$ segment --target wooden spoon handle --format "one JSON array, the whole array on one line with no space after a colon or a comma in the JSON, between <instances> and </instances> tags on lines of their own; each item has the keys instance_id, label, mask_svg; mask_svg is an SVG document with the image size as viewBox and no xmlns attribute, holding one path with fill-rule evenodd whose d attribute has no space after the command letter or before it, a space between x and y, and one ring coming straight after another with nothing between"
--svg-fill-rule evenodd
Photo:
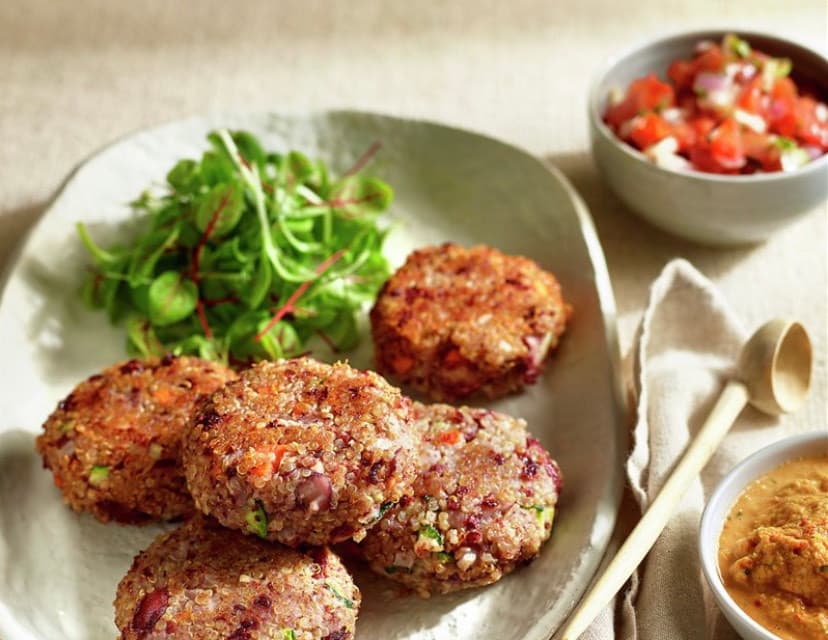
<instances>
[{"instance_id":1,"label":"wooden spoon handle","mask_svg":"<svg viewBox=\"0 0 828 640\"><path fill-rule=\"evenodd\" d=\"M674 508L684 495L690 483L701 471L747 402L748 394L745 385L737 381L729 381L704 424L663 486L661 490L592 589L583 600L561 635L559 640L576 640L586 629L632 574L651 548L668 522Z\"/></svg>"}]
</instances>

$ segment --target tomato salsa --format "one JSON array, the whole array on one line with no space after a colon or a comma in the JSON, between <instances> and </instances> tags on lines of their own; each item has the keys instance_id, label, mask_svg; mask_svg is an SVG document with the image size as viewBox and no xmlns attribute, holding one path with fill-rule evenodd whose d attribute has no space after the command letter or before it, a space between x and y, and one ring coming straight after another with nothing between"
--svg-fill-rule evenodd
<instances>
[{"instance_id":1,"label":"tomato salsa","mask_svg":"<svg viewBox=\"0 0 828 640\"><path fill-rule=\"evenodd\" d=\"M697 43L693 58L673 60L667 71L668 83L653 73L634 80L625 93L616 90L611 93L603 120L618 137L638 149L659 166L679 170L690 169L704 172L733 175L794 170L823 155L828 149L828 107L790 78L792 64L787 58L775 58L755 49L737 35L729 34L719 43L704 41Z\"/></svg>"}]
</instances>

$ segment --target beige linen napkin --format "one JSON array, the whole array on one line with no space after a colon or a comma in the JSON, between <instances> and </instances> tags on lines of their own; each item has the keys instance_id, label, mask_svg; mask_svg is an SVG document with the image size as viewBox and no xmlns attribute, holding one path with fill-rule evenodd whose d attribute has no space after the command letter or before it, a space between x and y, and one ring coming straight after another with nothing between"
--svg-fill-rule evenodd
<instances>
[{"instance_id":1,"label":"beige linen napkin","mask_svg":"<svg viewBox=\"0 0 828 640\"><path fill-rule=\"evenodd\" d=\"M650 299L630 355L634 360L634 388L637 398L637 419L633 435L633 448L625 469L633 496L643 511L658 491L684 448L700 427L737 360L738 354L747 334L716 287L684 259L668 263L651 288ZM775 421L750 408L744 412L700 478L694 480L666 528L623 595L617 610L619 619L612 625L612 610L605 611L582 638L596 640L616 637L625 640L729 640L738 638L719 613L705 585L696 551L699 521L707 496L724 473L745 456L782 434L770 426Z\"/></svg>"}]
</instances>

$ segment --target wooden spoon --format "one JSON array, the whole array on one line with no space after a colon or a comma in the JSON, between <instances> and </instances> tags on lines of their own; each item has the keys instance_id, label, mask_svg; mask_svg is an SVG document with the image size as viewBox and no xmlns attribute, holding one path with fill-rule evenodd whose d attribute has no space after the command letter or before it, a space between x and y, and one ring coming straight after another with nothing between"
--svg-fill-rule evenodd
<instances>
[{"instance_id":1,"label":"wooden spoon","mask_svg":"<svg viewBox=\"0 0 828 640\"><path fill-rule=\"evenodd\" d=\"M778 318L761 326L743 347L737 369L737 378L728 382L707 419L656 497L606 569L570 619L559 640L575 640L591 623L632 574L651 548L667 523L675 506L682 498L692 480L698 475L747 403L768 414L776 415L796 410L806 398L810 386L812 351L808 335L802 324Z\"/></svg>"}]
</instances>

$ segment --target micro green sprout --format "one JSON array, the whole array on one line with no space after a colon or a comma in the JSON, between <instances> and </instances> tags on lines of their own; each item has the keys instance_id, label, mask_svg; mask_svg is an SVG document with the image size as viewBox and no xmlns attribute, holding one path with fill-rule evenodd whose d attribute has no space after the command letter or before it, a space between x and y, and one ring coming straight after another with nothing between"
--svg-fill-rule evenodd
<instances>
[{"instance_id":1,"label":"micro green sprout","mask_svg":"<svg viewBox=\"0 0 828 640\"><path fill-rule=\"evenodd\" d=\"M350 349L358 342L357 320L390 273L382 248L388 230L383 218L393 199L392 189L379 178L362 175L380 146L374 144L350 169L335 179L322 161L312 161L296 150L285 153L267 152L250 132L221 130L208 134L209 147L200 160L182 159L168 173L164 193L145 192L131 204L139 219L140 231L130 242L102 249L84 224L77 224L79 236L93 261L81 293L90 307L105 310L112 322L125 324L129 354L146 357L168 353L198 356L234 364L306 354L308 340L317 335L334 351Z\"/></svg>"}]
</instances>

